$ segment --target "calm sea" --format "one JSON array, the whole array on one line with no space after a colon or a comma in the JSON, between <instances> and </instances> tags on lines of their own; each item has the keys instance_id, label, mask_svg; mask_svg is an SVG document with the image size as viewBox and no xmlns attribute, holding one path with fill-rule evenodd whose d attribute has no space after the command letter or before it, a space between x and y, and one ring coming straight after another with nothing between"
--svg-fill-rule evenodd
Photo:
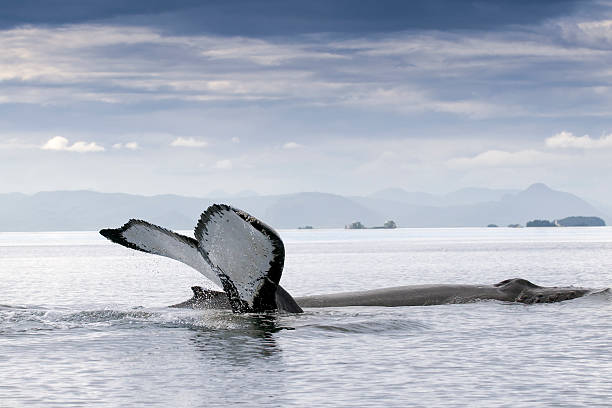
<instances>
[{"instance_id":1,"label":"calm sea","mask_svg":"<svg viewBox=\"0 0 612 408\"><path fill-rule=\"evenodd\" d=\"M66 232L58 233L0 233L0 407L142 406L157 407L271 406L422 407L449 406L489 407L612 406L612 297L605 293L556 304L521 305L490 301L473 304L391 308L367 307L312 309L301 315L234 315L227 311L172 310L166 306L188 299L191 285L207 285L203 277L183 264L112 245L94 232ZM295 296L423 283L492 283L518 276L541 285L571 285L598 288L612 287L612 228L323 230L280 231L286 245L287 258L281 284Z\"/></svg>"}]
</instances>

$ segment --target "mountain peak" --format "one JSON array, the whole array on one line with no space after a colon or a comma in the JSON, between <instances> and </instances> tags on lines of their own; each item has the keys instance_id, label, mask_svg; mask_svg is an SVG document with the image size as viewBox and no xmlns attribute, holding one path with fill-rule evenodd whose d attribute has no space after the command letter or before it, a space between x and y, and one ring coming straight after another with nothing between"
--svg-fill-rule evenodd
<instances>
[{"instance_id":1,"label":"mountain peak","mask_svg":"<svg viewBox=\"0 0 612 408\"><path fill-rule=\"evenodd\" d=\"M525 192L549 192L553 191L552 189L543 183L534 183L525 190Z\"/></svg>"}]
</instances>

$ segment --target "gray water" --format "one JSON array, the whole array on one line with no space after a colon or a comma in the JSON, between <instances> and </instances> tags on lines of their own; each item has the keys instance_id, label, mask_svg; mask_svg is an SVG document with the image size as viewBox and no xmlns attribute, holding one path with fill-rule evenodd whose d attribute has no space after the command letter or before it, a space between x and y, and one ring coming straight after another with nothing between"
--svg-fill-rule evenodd
<instances>
[{"instance_id":1,"label":"gray water","mask_svg":"<svg viewBox=\"0 0 612 408\"><path fill-rule=\"evenodd\" d=\"M490 301L470 304L396 308L366 307L311 309L300 315L234 315L227 311L176 310L165 306L191 298L190 285L208 285L200 274L172 260L136 252L108 242L94 232L61 233L0 233L0 407L136 406L176 407L244 405L251 406L358 406L362 407L419 406L522 407L545 406L612 406L612 300L609 292L555 304L522 305ZM571 285L596 288L612 287L612 228L498 229L317 230L281 231L287 254L282 283L294 296L424 283L491 283L520 276L541 285Z\"/></svg>"}]
</instances>

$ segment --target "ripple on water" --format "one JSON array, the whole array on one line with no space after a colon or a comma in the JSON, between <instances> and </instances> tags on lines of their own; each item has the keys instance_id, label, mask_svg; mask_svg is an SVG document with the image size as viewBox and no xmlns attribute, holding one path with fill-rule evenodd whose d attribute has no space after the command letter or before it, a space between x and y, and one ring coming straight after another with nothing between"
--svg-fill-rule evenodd
<instances>
[{"instance_id":1,"label":"ripple on water","mask_svg":"<svg viewBox=\"0 0 612 408\"><path fill-rule=\"evenodd\" d=\"M350 312L348 311L361 308L352 308L347 310L337 309L323 309L315 311L308 311L302 316L296 318L294 324L295 328L300 331L301 335L311 335L315 336L326 335L359 334L365 334L392 335L397 332L408 333L422 332L431 328L428 324L416 319L407 318L401 307L393 311L387 308L375 308L376 311L368 311Z\"/></svg>"},{"instance_id":2,"label":"ripple on water","mask_svg":"<svg viewBox=\"0 0 612 408\"><path fill-rule=\"evenodd\" d=\"M43 331L74 329L103 330L134 329L141 329L146 327L176 329L182 328L203 331L223 331L227 334L234 332L242 334L265 332L273 333L283 330L292 330L292 327L281 324L282 316L275 314L257 314L237 315L225 310L198 310L159 308L153 309L146 309L141 307L124 310L109 308L93 310L48 309L3 305L0 309L0 333L5 335L16 334L24 335L31 334L39 334Z\"/></svg>"},{"instance_id":3,"label":"ripple on water","mask_svg":"<svg viewBox=\"0 0 612 408\"><path fill-rule=\"evenodd\" d=\"M349 334L385 334L418 332L430 329L430 325L415 319L408 319L400 313L385 311L385 307L380 313L363 311L354 312L332 309L324 309L299 315L257 314L237 315L227 311L209 310L201 311L161 308L155 309L133 308L129 310L119 310L112 308L93 310L79 310L30 308L23 306L12 306L4 305L0 310L0 332L4 335L35 335L46 331L75 329L100 330L140 329L148 327L175 329L182 328L200 331L221 331L225 335L253 335L270 334L286 330L297 330L304 336L338 335Z\"/></svg>"}]
</instances>

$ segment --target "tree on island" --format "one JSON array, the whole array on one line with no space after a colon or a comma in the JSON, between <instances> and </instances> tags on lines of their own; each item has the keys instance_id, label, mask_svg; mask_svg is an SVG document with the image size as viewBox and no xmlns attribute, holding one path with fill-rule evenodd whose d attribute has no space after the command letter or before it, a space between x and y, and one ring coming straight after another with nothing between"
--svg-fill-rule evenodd
<instances>
[{"instance_id":1,"label":"tree on island","mask_svg":"<svg viewBox=\"0 0 612 408\"><path fill-rule=\"evenodd\" d=\"M366 229L366 227L359 221L357 221L345 226L345 229Z\"/></svg>"},{"instance_id":2,"label":"tree on island","mask_svg":"<svg viewBox=\"0 0 612 408\"><path fill-rule=\"evenodd\" d=\"M397 228L397 227L396 223L392 220L390 220L385 222L383 228L388 229L393 229Z\"/></svg>"},{"instance_id":3,"label":"tree on island","mask_svg":"<svg viewBox=\"0 0 612 408\"><path fill-rule=\"evenodd\" d=\"M556 227L556 224L547 220L533 220L526 223L526 227Z\"/></svg>"}]
</instances>

